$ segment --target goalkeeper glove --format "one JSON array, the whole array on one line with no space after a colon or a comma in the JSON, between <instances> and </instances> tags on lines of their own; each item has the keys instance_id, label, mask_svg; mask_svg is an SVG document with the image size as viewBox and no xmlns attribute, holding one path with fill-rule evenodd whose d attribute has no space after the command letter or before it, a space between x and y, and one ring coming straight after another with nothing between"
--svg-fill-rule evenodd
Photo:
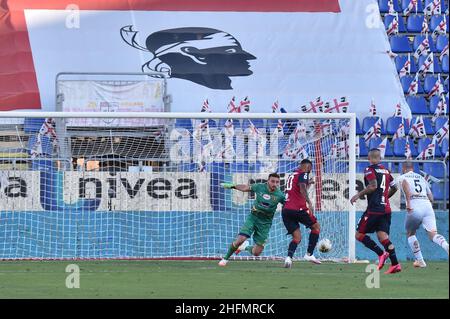
<instances>
[{"instance_id":1,"label":"goalkeeper glove","mask_svg":"<svg viewBox=\"0 0 450 319\"><path fill-rule=\"evenodd\" d=\"M235 184L231 183L222 183L221 186L227 189L233 189L235 188Z\"/></svg>"}]
</instances>

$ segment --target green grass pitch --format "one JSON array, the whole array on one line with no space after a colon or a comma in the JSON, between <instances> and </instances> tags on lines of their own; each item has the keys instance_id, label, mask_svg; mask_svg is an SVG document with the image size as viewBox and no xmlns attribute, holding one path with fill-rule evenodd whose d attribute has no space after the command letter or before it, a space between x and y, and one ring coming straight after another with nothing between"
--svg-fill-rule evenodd
<instances>
[{"instance_id":1,"label":"green grass pitch","mask_svg":"<svg viewBox=\"0 0 450 319\"><path fill-rule=\"evenodd\" d=\"M449 271L448 262L429 262L426 269L415 269L410 262L403 262L403 272L393 275L380 274L380 288L367 289L365 283L368 275L365 271L367 264L347 264L325 263L321 265L315 265L305 262L295 262L293 269L284 269L281 262L271 261L231 261L226 268L219 268L216 261L76 261L72 262L62 261L0 261L0 298L171 298L184 298L203 299L220 298L245 299L262 298L300 299L309 298L449 298ZM69 264L77 264L80 268L80 288L67 289L66 278L69 274L64 271Z\"/></svg>"}]
</instances>

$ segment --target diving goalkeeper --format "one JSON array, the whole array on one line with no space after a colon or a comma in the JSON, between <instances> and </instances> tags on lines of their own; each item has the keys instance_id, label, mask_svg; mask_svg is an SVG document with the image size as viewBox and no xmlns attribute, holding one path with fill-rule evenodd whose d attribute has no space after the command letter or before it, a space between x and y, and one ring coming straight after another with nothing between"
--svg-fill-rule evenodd
<instances>
[{"instance_id":1,"label":"diving goalkeeper","mask_svg":"<svg viewBox=\"0 0 450 319\"><path fill-rule=\"evenodd\" d=\"M259 183L251 185L243 185L245 184L236 185L229 183L223 183L222 186L228 189L235 189L244 192L254 191L256 197L251 210L235 241L231 245L227 253L219 263L219 266L226 266L229 258L233 253L237 254L244 250L255 256L259 256L262 252L269 234L275 212L279 203L284 204L285 200L285 194L279 189L280 181L279 174L273 173L269 175L267 183ZM247 239L253 235L255 246L249 246Z\"/></svg>"}]
</instances>

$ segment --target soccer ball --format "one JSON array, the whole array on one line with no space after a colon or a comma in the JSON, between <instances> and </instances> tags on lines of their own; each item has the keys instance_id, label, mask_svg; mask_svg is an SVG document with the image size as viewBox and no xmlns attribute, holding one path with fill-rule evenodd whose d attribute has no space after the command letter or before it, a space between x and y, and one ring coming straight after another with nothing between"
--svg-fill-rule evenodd
<instances>
[{"instance_id":1,"label":"soccer ball","mask_svg":"<svg viewBox=\"0 0 450 319\"><path fill-rule=\"evenodd\" d=\"M328 252L332 249L332 245L330 240L326 238L325 238L321 240L320 240L318 244L318 248L320 252L324 253Z\"/></svg>"}]
</instances>

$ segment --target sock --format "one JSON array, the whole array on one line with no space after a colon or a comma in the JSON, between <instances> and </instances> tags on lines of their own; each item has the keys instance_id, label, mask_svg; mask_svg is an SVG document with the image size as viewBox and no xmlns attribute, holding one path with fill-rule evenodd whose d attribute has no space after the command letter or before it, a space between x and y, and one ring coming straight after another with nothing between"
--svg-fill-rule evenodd
<instances>
[{"instance_id":1,"label":"sock","mask_svg":"<svg viewBox=\"0 0 450 319\"><path fill-rule=\"evenodd\" d=\"M387 239L381 242L387 252L389 253L389 257L391 261L391 265L393 265L393 266L398 264L398 261L396 255L395 248L392 243L389 239Z\"/></svg>"},{"instance_id":2,"label":"sock","mask_svg":"<svg viewBox=\"0 0 450 319\"><path fill-rule=\"evenodd\" d=\"M246 247L245 250L246 251L252 255L253 255L253 247L254 246L250 245Z\"/></svg>"},{"instance_id":3,"label":"sock","mask_svg":"<svg viewBox=\"0 0 450 319\"><path fill-rule=\"evenodd\" d=\"M291 241L289 245L288 252L288 256L291 258L293 258L293 256L297 248L298 244L297 242L293 241Z\"/></svg>"},{"instance_id":4,"label":"sock","mask_svg":"<svg viewBox=\"0 0 450 319\"><path fill-rule=\"evenodd\" d=\"M238 247L234 247L234 243L232 243L227 253L223 258L223 259L228 260L232 254L236 251Z\"/></svg>"},{"instance_id":5,"label":"sock","mask_svg":"<svg viewBox=\"0 0 450 319\"><path fill-rule=\"evenodd\" d=\"M368 236L366 235L360 240L364 245L364 246L376 253L379 257L380 256L383 254L383 250Z\"/></svg>"},{"instance_id":6,"label":"sock","mask_svg":"<svg viewBox=\"0 0 450 319\"><path fill-rule=\"evenodd\" d=\"M320 233L316 231L311 231L309 237L308 247L307 252L309 255L313 255L314 250L317 244L319 237L319 235Z\"/></svg>"},{"instance_id":7,"label":"sock","mask_svg":"<svg viewBox=\"0 0 450 319\"><path fill-rule=\"evenodd\" d=\"M438 234L436 234L433 238L433 242L439 245L440 246L445 250L446 250L446 247L448 244L444 237L442 235Z\"/></svg>"},{"instance_id":8,"label":"sock","mask_svg":"<svg viewBox=\"0 0 450 319\"><path fill-rule=\"evenodd\" d=\"M415 235L408 237L408 242L412 251L414 255L416 260L423 260L423 257L421 252L420 245Z\"/></svg>"}]
</instances>

